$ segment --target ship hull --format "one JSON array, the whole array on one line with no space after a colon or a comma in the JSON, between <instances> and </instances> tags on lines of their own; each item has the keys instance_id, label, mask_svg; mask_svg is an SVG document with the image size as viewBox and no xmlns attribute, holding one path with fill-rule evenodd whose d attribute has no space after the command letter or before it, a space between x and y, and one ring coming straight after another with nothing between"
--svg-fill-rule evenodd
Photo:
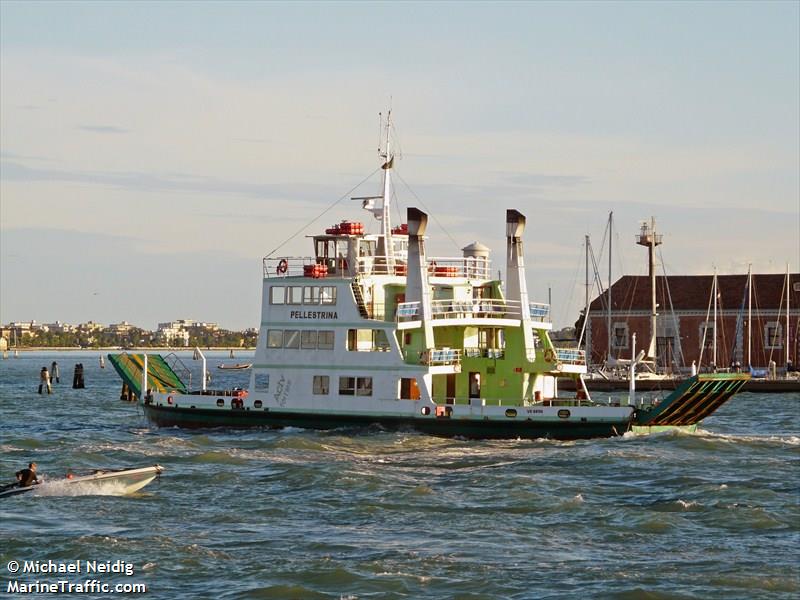
<instances>
[{"instance_id":1,"label":"ship hull","mask_svg":"<svg viewBox=\"0 0 800 600\"><path fill-rule=\"evenodd\" d=\"M389 430L410 430L431 435L475 439L540 439L571 440L612 437L624 434L631 427L630 419L617 419L592 422L529 420L510 421L440 417L428 418L417 418L405 416L303 413L284 411L240 410L226 410L168 407L144 404L144 412L150 421L159 427L206 428L222 427L227 428L278 428L293 427L320 430L326 430L355 427L360 428L376 426Z\"/></svg>"}]
</instances>

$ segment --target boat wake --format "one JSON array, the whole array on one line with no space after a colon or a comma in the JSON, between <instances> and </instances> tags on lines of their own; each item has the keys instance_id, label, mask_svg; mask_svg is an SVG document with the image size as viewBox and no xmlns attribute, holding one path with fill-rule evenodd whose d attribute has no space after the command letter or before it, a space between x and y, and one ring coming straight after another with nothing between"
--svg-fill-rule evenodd
<instances>
[{"instance_id":1,"label":"boat wake","mask_svg":"<svg viewBox=\"0 0 800 600\"><path fill-rule=\"evenodd\" d=\"M37 496L51 497L72 496L121 496L126 495L126 487L124 483L114 481L102 482L71 483L66 481L42 482L31 494Z\"/></svg>"}]
</instances>

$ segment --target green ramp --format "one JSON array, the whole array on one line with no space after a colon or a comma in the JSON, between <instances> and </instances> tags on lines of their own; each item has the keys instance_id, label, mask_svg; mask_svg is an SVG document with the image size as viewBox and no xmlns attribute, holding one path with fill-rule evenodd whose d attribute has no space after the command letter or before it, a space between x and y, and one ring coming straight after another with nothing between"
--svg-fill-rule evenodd
<instances>
[{"instance_id":1,"label":"green ramp","mask_svg":"<svg viewBox=\"0 0 800 600\"><path fill-rule=\"evenodd\" d=\"M180 393L187 393L187 387L161 355L157 354L148 354L148 388L160 392L174 391ZM141 389L144 355L136 354L120 353L122 354L108 354L108 359L127 386L137 397L141 397Z\"/></svg>"},{"instance_id":2,"label":"green ramp","mask_svg":"<svg viewBox=\"0 0 800 600\"><path fill-rule=\"evenodd\" d=\"M658 405L648 410L638 410L635 425L650 426L688 426L695 425L714 412L743 387L750 378L749 374L735 373L710 373L696 375L687 379L671 394Z\"/></svg>"}]
</instances>

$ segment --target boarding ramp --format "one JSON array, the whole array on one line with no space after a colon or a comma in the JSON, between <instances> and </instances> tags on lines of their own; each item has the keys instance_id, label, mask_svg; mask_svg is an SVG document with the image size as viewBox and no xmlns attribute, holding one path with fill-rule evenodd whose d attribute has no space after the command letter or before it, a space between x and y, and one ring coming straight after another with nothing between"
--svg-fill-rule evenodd
<instances>
[{"instance_id":1,"label":"boarding ramp","mask_svg":"<svg viewBox=\"0 0 800 600\"><path fill-rule=\"evenodd\" d=\"M169 356L175 357L171 365L167 358L157 354L147 354L148 369L147 388L159 392L168 392L175 391L181 393L187 393L187 386L176 373L176 369L182 371L188 371L174 354ZM120 353L122 354L108 354L108 359L129 389L132 393L141 398L141 390L144 359L142 354Z\"/></svg>"},{"instance_id":2,"label":"boarding ramp","mask_svg":"<svg viewBox=\"0 0 800 600\"><path fill-rule=\"evenodd\" d=\"M719 408L730 398L741 389L750 378L750 374L736 373L709 373L695 375L682 382L676 390L654 407L637 411L636 424L644 426L679 426L696 425Z\"/></svg>"}]
</instances>

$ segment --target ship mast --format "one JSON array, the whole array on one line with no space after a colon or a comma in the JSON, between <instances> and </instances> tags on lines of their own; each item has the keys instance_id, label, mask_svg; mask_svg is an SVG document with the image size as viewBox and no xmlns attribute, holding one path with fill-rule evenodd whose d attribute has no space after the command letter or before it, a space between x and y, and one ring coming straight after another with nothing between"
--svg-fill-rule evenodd
<instances>
[{"instance_id":1,"label":"ship mast","mask_svg":"<svg viewBox=\"0 0 800 600\"><path fill-rule=\"evenodd\" d=\"M656 234L655 222L655 218L651 217L650 224L643 222L641 228L640 233L637 239L637 244L648 247L649 268L648 272L650 281L651 293L651 314L650 319L651 335L647 356L650 357L655 365L657 364L656 348L657 332L657 314L656 291L655 248L662 243L661 236Z\"/></svg>"},{"instance_id":2,"label":"ship mast","mask_svg":"<svg viewBox=\"0 0 800 600\"><path fill-rule=\"evenodd\" d=\"M391 216L390 212L392 187L391 176L393 165L394 157L391 146L391 109L387 114L385 136L385 147L384 152L380 155L384 160L382 167L384 174L384 179L381 220L381 238L384 244L383 253L379 250L378 255L383 254L386 258L390 272L393 272L394 263L393 258L393 246L391 238Z\"/></svg>"}]
</instances>

